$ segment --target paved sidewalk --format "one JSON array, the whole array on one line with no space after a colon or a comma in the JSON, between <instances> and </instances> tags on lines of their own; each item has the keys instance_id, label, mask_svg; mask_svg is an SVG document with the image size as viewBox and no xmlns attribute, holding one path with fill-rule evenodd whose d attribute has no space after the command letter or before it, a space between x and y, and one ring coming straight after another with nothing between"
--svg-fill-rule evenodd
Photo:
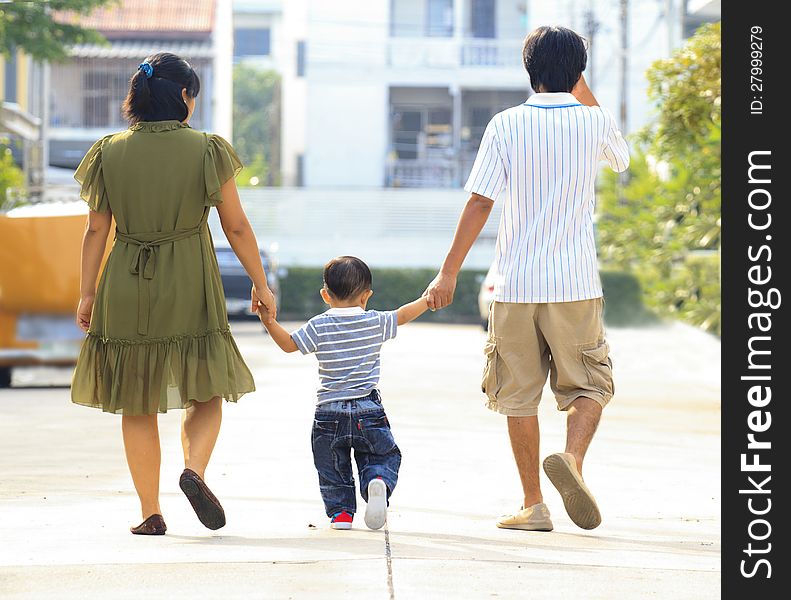
<instances>
[{"instance_id":1,"label":"paved sidewalk","mask_svg":"<svg viewBox=\"0 0 791 600\"><path fill-rule=\"evenodd\" d=\"M163 448L162 503L169 531L162 539L131 536L125 528L138 522L137 503L124 461L118 417L70 404L67 387L0 390L0 598L349 598L444 599L513 598L549 599L716 598L720 596L719 341L684 325L642 330L615 329L608 332L616 368L617 396L608 408L586 463L586 480L600 503L604 523L588 533L572 525L554 488L544 479L544 491L556 528L551 534L496 530L495 517L520 506L520 488L502 417L485 410L479 389L484 333L472 326L408 325L383 349L383 397L404 459L386 530L368 532L359 517L352 532L330 531L321 503L309 443L316 375L314 359L281 353L253 322L235 325L239 345L254 372L259 391L226 408L222 434L206 479L225 506L229 524L217 533L202 529L176 484L181 470L178 411L160 418ZM564 420L547 394L541 407L542 455L563 449ZM16 384L65 383L67 371L19 371Z\"/></svg>"}]
</instances>

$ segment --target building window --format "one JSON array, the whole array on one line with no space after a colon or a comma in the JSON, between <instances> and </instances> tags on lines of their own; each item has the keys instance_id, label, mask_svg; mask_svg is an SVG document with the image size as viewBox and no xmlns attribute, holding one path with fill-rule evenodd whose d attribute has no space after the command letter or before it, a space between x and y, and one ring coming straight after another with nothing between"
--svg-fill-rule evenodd
<instances>
[{"instance_id":1,"label":"building window","mask_svg":"<svg viewBox=\"0 0 791 600\"><path fill-rule=\"evenodd\" d=\"M120 106L126 89L128 77L127 73L122 73L111 70L91 70L84 73L83 78L83 122L85 127L92 127L103 128L115 126L120 122Z\"/></svg>"},{"instance_id":2,"label":"building window","mask_svg":"<svg viewBox=\"0 0 791 600\"><path fill-rule=\"evenodd\" d=\"M268 56L271 52L271 33L269 28L265 28L249 29L246 28L242 29L236 29L234 33L234 56L238 58L254 56Z\"/></svg>"},{"instance_id":3,"label":"building window","mask_svg":"<svg viewBox=\"0 0 791 600\"><path fill-rule=\"evenodd\" d=\"M13 103L17 102L17 53L12 47L9 51L10 56L5 59L5 79L4 83L5 95L5 100Z\"/></svg>"},{"instance_id":4,"label":"building window","mask_svg":"<svg viewBox=\"0 0 791 600\"><path fill-rule=\"evenodd\" d=\"M449 150L452 146L452 111L448 108L393 107L392 129L393 149L398 159L421 159L446 158Z\"/></svg>"},{"instance_id":5,"label":"building window","mask_svg":"<svg viewBox=\"0 0 791 600\"><path fill-rule=\"evenodd\" d=\"M453 34L453 0L428 0L427 7L426 35L434 37L451 37Z\"/></svg>"},{"instance_id":6,"label":"building window","mask_svg":"<svg viewBox=\"0 0 791 600\"><path fill-rule=\"evenodd\" d=\"M305 164L305 159L304 154L300 153L296 155L296 179L295 183L297 187L304 187L305 183L305 174L304 170Z\"/></svg>"},{"instance_id":7,"label":"building window","mask_svg":"<svg viewBox=\"0 0 791 600\"><path fill-rule=\"evenodd\" d=\"M305 77L306 48L306 44L304 40L297 41L297 49L296 47L297 55L297 77Z\"/></svg>"},{"instance_id":8,"label":"building window","mask_svg":"<svg viewBox=\"0 0 791 600\"><path fill-rule=\"evenodd\" d=\"M495 9L496 5L495 0L471 0L471 9L470 13L471 25L470 30L474 38L485 38L489 39L494 38L496 34L495 27Z\"/></svg>"}]
</instances>

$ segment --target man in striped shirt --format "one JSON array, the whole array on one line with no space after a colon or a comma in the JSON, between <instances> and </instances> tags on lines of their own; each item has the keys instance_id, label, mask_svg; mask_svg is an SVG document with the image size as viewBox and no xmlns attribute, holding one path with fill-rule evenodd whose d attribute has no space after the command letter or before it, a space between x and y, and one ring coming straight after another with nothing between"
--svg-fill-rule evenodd
<instances>
[{"instance_id":1,"label":"man in striped shirt","mask_svg":"<svg viewBox=\"0 0 791 600\"><path fill-rule=\"evenodd\" d=\"M543 26L526 37L522 58L535 92L525 103L495 115L487 127L465 189L471 194L459 222L454 239L440 272L426 291L429 307L436 310L452 302L458 270L486 221L496 199L504 198L496 246L494 301L490 309L487 360L482 386L489 408L507 416L509 433L525 496L520 510L497 521L498 527L546 531L554 528L539 485L539 428L536 412L548 374L559 409L568 412L566 452L553 454L544 461L544 469L562 497L569 516L580 527L591 530L601 522L599 510L581 475L583 460L604 408L614 393L610 361L602 320L603 296L598 270L593 224L595 180L601 160L620 173L629 166L629 150L611 114L599 106L582 76L587 58L583 39L570 29Z\"/></svg>"},{"instance_id":2,"label":"man in striped shirt","mask_svg":"<svg viewBox=\"0 0 791 600\"><path fill-rule=\"evenodd\" d=\"M290 334L264 311L259 315L272 338L283 351L317 355L320 381L312 438L314 459L326 512L334 529L350 529L356 509L356 494L351 460L352 450L357 464L361 495L366 502L365 524L372 529L378 529L385 524L387 501L397 482L401 459L401 453L392 435L377 386L380 374L380 350L383 343L395 337L399 326L412 321L427 310L427 299L423 297L392 311L365 310L372 295L372 275L367 265L357 257L341 256L330 261L324 268L324 286L320 294L331 309L312 318L303 326Z\"/></svg>"}]
</instances>

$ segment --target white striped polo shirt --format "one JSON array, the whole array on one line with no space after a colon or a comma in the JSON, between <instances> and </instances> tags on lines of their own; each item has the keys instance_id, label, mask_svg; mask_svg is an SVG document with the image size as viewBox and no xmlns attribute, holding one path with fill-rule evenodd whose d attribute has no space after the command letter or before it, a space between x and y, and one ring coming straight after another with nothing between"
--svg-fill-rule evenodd
<instances>
[{"instance_id":1,"label":"white striped polo shirt","mask_svg":"<svg viewBox=\"0 0 791 600\"><path fill-rule=\"evenodd\" d=\"M611 114L604 108L583 106L571 93L535 93L523 104L506 110L494 116L486 128L476 159L464 189L496 201L504 191L504 201L496 245L496 271L494 299L501 302L530 303L567 302L602 297L602 290L599 276L593 225L595 203L594 188L600 162L605 159L614 171L622 172L630 165L628 148Z\"/></svg>"},{"instance_id":2,"label":"white striped polo shirt","mask_svg":"<svg viewBox=\"0 0 791 600\"><path fill-rule=\"evenodd\" d=\"M380 371L380 349L384 342L395 337L397 333L397 311L382 312L373 310L366 311L359 307L331 308L312 318L304 325L292 333L291 337L303 354L315 353L319 364L320 387L317 392L317 405L343 400L348 400L365 397L378 386Z\"/></svg>"}]
</instances>

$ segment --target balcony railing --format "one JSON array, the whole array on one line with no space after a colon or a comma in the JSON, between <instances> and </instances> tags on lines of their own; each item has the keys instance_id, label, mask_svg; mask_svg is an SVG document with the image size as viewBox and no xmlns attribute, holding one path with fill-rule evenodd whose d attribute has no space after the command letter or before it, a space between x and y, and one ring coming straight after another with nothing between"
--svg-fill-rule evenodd
<instances>
[{"instance_id":1,"label":"balcony railing","mask_svg":"<svg viewBox=\"0 0 791 600\"><path fill-rule=\"evenodd\" d=\"M415 38L391 37L388 42L387 61L389 66L401 68L510 68L521 69L521 42L515 40L432 38L423 37Z\"/></svg>"},{"instance_id":2,"label":"balcony railing","mask_svg":"<svg viewBox=\"0 0 791 600\"><path fill-rule=\"evenodd\" d=\"M459 167L456 161L439 159L397 159L389 162L387 166L387 175L388 179L386 183L387 187L413 187L436 188L454 187L459 185Z\"/></svg>"}]
</instances>

